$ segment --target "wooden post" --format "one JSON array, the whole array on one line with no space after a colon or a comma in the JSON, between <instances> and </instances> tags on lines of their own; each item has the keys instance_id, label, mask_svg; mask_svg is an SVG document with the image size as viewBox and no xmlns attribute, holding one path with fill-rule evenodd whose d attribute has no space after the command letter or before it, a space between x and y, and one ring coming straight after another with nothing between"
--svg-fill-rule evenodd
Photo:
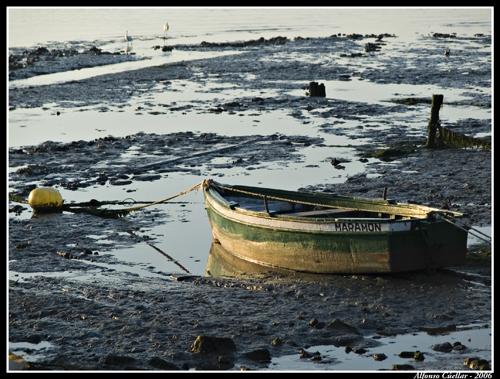
<instances>
[{"instance_id":1,"label":"wooden post","mask_svg":"<svg viewBox=\"0 0 500 379\"><path fill-rule=\"evenodd\" d=\"M310 82L309 85L309 96L312 97L326 97L326 91L325 86L322 82L322 84L318 84L317 82Z\"/></svg>"},{"instance_id":2,"label":"wooden post","mask_svg":"<svg viewBox=\"0 0 500 379\"><path fill-rule=\"evenodd\" d=\"M436 133L439 122L439 112L440 108L443 103L444 95L433 95L432 98L431 113L431 117L428 126L428 132L427 147L431 148L436 147Z\"/></svg>"},{"instance_id":3,"label":"wooden post","mask_svg":"<svg viewBox=\"0 0 500 379\"><path fill-rule=\"evenodd\" d=\"M388 187L384 187L383 195L383 199L386 200L387 200L387 195Z\"/></svg>"}]
</instances>

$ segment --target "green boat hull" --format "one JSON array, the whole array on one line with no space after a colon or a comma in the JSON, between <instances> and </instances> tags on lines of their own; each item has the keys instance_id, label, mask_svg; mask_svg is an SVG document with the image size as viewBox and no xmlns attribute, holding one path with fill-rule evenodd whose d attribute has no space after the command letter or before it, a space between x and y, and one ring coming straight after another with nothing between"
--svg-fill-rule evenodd
<instances>
[{"instance_id":1,"label":"green boat hull","mask_svg":"<svg viewBox=\"0 0 500 379\"><path fill-rule=\"evenodd\" d=\"M467 233L453 225L443 220L414 219L410 221L369 221L329 222L314 220L309 221L284 219L264 215L244 214L221 204L205 190L205 202L214 240L227 251L241 259L264 266L311 273L386 273L410 271L458 265L465 261Z\"/></svg>"}]
</instances>

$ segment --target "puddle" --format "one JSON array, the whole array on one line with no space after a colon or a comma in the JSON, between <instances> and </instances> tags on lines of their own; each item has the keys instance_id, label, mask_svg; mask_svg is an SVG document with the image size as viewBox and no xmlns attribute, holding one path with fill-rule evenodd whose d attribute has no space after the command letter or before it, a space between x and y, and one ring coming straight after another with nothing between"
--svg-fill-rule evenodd
<instances>
[{"instance_id":1,"label":"puddle","mask_svg":"<svg viewBox=\"0 0 500 379\"><path fill-rule=\"evenodd\" d=\"M491 347L492 339L490 326L486 328L475 325L460 328L461 330L445 335L432 336L425 332L421 332L390 337L382 337L376 340L381 345L370 348L366 348L367 352L363 354L357 354L353 352L346 353L345 348L326 345L312 346L305 350L313 353L317 351L321 354L321 361L313 362L307 359L301 359L298 354L287 355L273 359L268 369L277 370L307 371L311 370L336 371L368 371L391 370L393 364L408 364L414 367L415 371L436 370L468 370L463 364L464 359L468 357L478 357L491 361ZM466 350L447 353L438 352L433 350L431 346L445 342L459 342L466 346ZM420 362L411 359L405 359L398 356L401 351L418 351L424 354L425 360ZM377 353L384 353L388 358L381 361L375 361L371 355Z\"/></svg>"}]
</instances>

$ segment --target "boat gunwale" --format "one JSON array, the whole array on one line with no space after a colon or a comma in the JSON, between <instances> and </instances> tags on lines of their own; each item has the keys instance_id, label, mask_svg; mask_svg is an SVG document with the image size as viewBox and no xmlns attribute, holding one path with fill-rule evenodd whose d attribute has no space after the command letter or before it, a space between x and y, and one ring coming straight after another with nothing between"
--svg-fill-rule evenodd
<instances>
[{"instance_id":1,"label":"boat gunwale","mask_svg":"<svg viewBox=\"0 0 500 379\"><path fill-rule=\"evenodd\" d=\"M285 214L273 214L263 211L254 211L239 207L230 204L230 202L221 195L217 189L219 183L211 181L215 185L210 185L204 188L204 192L211 197L221 205L235 213L245 215L267 219L288 221L299 222L307 224L329 224L337 222L362 222L385 223L391 224L394 223L422 221L435 221L430 217L434 213L444 213L453 214L457 217L463 216L462 213L424 206L419 204L401 203L390 204L385 200L375 200L363 198L348 197L333 194L330 196L325 194L321 194L325 199L334 197L342 199L355 201L359 200L368 202L375 205L402 206L407 209L413 207L428 210L424 217L413 216L402 216L411 218L404 219L384 218L337 217L339 218L318 218L307 216L303 217L299 216L293 216ZM256 189L256 187L242 186L226 186L232 188ZM292 191L274 190L282 192L297 193ZM374 213L375 211L365 210ZM349 208L355 210L354 208Z\"/></svg>"},{"instance_id":2,"label":"boat gunwale","mask_svg":"<svg viewBox=\"0 0 500 379\"><path fill-rule=\"evenodd\" d=\"M207 196L206 199L211 210L220 217L230 221L241 225L286 232L301 232L309 234L338 235L342 234L347 235L391 235L395 233L414 231L414 223L429 222L429 220L421 220L417 219L409 220L402 220L386 219L382 222L372 220L367 221L374 224L387 225L390 230L370 231L357 231L353 230L339 231L315 229L307 229L306 225L320 227L333 225L338 223L349 222L355 223L358 221L367 222L361 219L331 219L327 220L301 217L287 219L270 216L264 212L259 212L249 211L245 214L217 201L214 197ZM262 223L253 223L237 218L238 215L246 215L254 217L258 220L262 220L290 222L303 225L305 229L299 228L293 228L281 226L273 226ZM216 203L232 213L232 217L222 213L210 202L215 201ZM399 230L391 230L390 226L395 224L403 226L403 223L410 224L409 227Z\"/></svg>"}]
</instances>

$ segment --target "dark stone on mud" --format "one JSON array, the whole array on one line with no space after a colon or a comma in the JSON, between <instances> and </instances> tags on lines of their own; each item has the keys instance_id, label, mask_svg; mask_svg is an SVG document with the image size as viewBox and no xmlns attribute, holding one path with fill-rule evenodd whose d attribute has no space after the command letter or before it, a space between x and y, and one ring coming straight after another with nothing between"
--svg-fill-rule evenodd
<instances>
[{"instance_id":1,"label":"dark stone on mud","mask_svg":"<svg viewBox=\"0 0 500 379\"><path fill-rule=\"evenodd\" d=\"M342 53L341 52L340 57L351 58L355 58L364 56L364 54L362 53L353 53L345 54L347 53Z\"/></svg>"},{"instance_id":2,"label":"dark stone on mud","mask_svg":"<svg viewBox=\"0 0 500 379\"><path fill-rule=\"evenodd\" d=\"M392 365L392 370L403 370L401 371L408 370L415 370L415 367L411 365L405 364L396 364Z\"/></svg>"},{"instance_id":3,"label":"dark stone on mud","mask_svg":"<svg viewBox=\"0 0 500 379\"><path fill-rule=\"evenodd\" d=\"M57 251L56 254L66 259L73 259L74 257L73 255L68 252L61 251Z\"/></svg>"},{"instance_id":4,"label":"dark stone on mud","mask_svg":"<svg viewBox=\"0 0 500 379\"><path fill-rule=\"evenodd\" d=\"M382 361L386 359L388 357L385 354L381 353L374 353L372 356L374 360L378 361Z\"/></svg>"},{"instance_id":5,"label":"dark stone on mud","mask_svg":"<svg viewBox=\"0 0 500 379\"><path fill-rule=\"evenodd\" d=\"M148 364L153 367L158 369L165 370L179 370L179 367L158 357L154 357L149 360Z\"/></svg>"},{"instance_id":6,"label":"dark stone on mud","mask_svg":"<svg viewBox=\"0 0 500 379\"><path fill-rule=\"evenodd\" d=\"M361 355L366 353L367 351L366 349L362 348L357 348L353 350L354 352L355 353Z\"/></svg>"},{"instance_id":7,"label":"dark stone on mud","mask_svg":"<svg viewBox=\"0 0 500 379\"><path fill-rule=\"evenodd\" d=\"M454 38L456 37L456 33L433 33L432 36L434 38Z\"/></svg>"},{"instance_id":8,"label":"dark stone on mud","mask_svg":"<svg viewBox=\"0 0 500 379\"><path fill-rule=\"evenodd\" d=\"M472 370L490 370L490 364L488 360L477 358L466 358L464 361L464 365L465 365Z\"/></svg>"},{"instance_id":9,"label":"dark stone on mud","mask_svg":"<svg viewBox=\"0 0 500 379\"><path fill-rule=\"evenodd\" d=\"M9 208L9 213L15 213L17 215L21 214L25 209L28 209L20 205L15 205Z\"/></svg>"},{"instance_id":10,"label":"dark stone on mud","mask_svg":"<svg viewBox=\"0 0 500 379\"><path fill-rule=\"evenodd\" d=\"M248 359L256 362L267 363L271 361L271 355L269 351L269 350L265 349L259 349L248 352L242 355Z\"/></svg>"},{"instance_id":11,"label":"dark stone on mud","mask_svg":"<svg viewBox=\"0 0 500 379\"><path fill-rule=\"evenodd\" d=\"M424 361L425 359L425 357L423 353L419 351L416 351L413 358L417 361Z\"/></svg>"},{"instance_id":12,"label":"dark stone on mud","mask_svg":"<svg viewBox=\"0 0 500 379\"><path fill-rule=\"evenodd\" d=\"M434 351L445 352L450 352L453 350L453 346L448 342L444 342L446 343L437 344L433 345L432 348Z\"/></svg>"},{"instance_id":13,"label":"dark stone on mud","mask_svg":"<svg viewBox=\"0 0 500 379\"><path fill-rule=\"evenodd\" d=\"M345 352L347 353L351 353L349 352L353 351L352 347L348 346L345 347Z\"/></svg>"},{"instance_id":14,"label":"dark stone on mud","mask_svg":"<svg viewBox=\"0 0 500 379\"><path fill-rule=\"evenodd\" d=\"M191 346L190 351L194 353L209 354L228 353L232 353L236 351L236 346L234 342L231 338L225 337L214 337L210 336L198 335Z\"/></svg>"},{"instance_id":15,"label":"dark stone on mud","mask_svg":"<svg viewBox=\"0 0 500 379\"><path fill-rule=\"evenodd\" d=\"M453 342L453 351L463 351L467 349L467 347L459 342L455 342L454 344Z\"/></svg>"},{"instance_id":16,"label":"dark stone on mud","mask_svg":"<svg viewBox=\"0 0 500 379\"><path fill-rule=\"evenodd\" d=\"M273 339L272 338L271 345L275 346L279 346L283 344L284 342L284 340L279 337L277 337Z\"/></svg>"}]
</instances>

